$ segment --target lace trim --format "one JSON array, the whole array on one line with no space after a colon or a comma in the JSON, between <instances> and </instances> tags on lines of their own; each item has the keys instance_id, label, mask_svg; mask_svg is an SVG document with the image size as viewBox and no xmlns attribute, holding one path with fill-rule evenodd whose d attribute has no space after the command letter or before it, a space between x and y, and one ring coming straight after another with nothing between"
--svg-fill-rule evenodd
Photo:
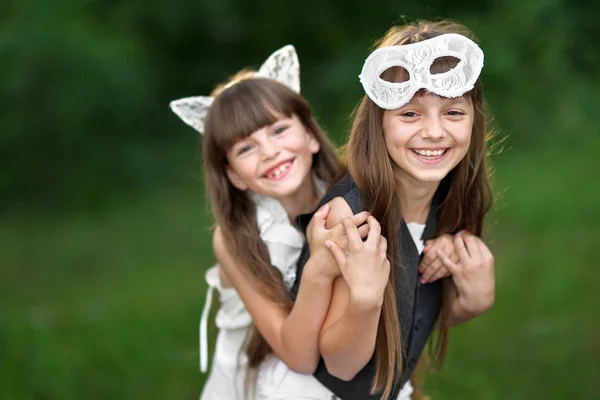
<instances>
[{"instance_id":1,"label":"lace trim","mask_svg":"<svg viewBox=\"0 0 600 400\"><path fill-rule=\"evenodd\" d=\"M286 86L298 93L300 92L300 82L299 61L295 49L292 45L287 45L276 51L264 62L255 76L263 77L273 79ZM170 103L170 107L174 113L178 115L184 122L202 134L204 133L204 120L212 103L215 98L208 96L196 96L175 100Z\"/></svg>"},{"instance_id":2,"label":"lace trim","mask_svg":"<svg viewBox=\"0 0 600 400\"><path fill-rule=\"evenodd\" d=\"M367 95L380 107L389 110L398 109L407 103L419 89L425 89L443 97L452 98L459 97L473 89L483 67L484 54L477 44L462 35L454 34L444 34L431 39L407 45L383 47L373 52L366 60L359 78ZM445 56L455 57L460 60L454 68L444 73L432 74L429 69L436 59ZM392 67L402 67L409 73L409 79L404 82L390 82L383 80L380 76L383 72Z\"/></svg>"}]
</instances>

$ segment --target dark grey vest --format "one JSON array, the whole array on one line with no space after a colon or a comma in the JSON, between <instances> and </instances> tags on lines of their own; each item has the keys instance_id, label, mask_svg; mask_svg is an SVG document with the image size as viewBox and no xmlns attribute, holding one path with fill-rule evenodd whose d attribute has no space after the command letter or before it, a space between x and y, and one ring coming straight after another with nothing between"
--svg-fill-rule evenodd
<instances>
[{"instance_id":1,"label":"dark grey vest","mask_svg":"<svg viewBox=\"0 0 600 400\"><path fill-rule=\"evenodd\" d=\"M433 329L442 304L442 286L440 281L423 285L419 283L418 265L421 259L406 224L402 220L401 226L399 250L401 265L393 265L396 281L397 308L401 327L403 354L403 375L398 377L391 399L395 399L403 385L411 376L424 349L426 343ZM329 374L321 358L315 376L320 382L343 400L355 400L376 399L380 397L369 393L375 373L375 356L351 381L343 381ZM362 194L348 174L320 201L322 205L335 197L342 196L355 214L362 211ZM427 240L435 235L440 199L440 193L435 194L422 239ZM305 244L298 262L296 282L292 289L293 296L297 294L303 269L310 255L308 245ZM299 216L298 223L304 232L312 214Z\"/></svg>"}]
</instances>

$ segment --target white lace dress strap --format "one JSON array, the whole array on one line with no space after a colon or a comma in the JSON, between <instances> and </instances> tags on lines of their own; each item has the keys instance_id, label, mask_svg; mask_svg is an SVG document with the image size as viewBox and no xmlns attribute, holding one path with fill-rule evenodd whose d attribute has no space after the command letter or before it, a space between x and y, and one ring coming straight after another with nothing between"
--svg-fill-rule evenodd
<instances>
[{"instance_id":1,"label":"white lace dress strap","mask_svg":"<svg viewBox=\"0 0 600 400\"><path fill-rule=\"evenodd\" d=\"M208 287L206 295L206 298L199 325L200 368L200 371L204 373L207 371L208 355L208 348L207 327L210 310L212 306L212 301L214 289L220 285L217 266L213 266L206 272L205 277Z\"/></svg>"},{"instance_id":2,"label":"white lace dress strap","mask_svg":"<svg viewBox=\"0 0 600 400\"><path fill-rule=\"evenodd\" d=\"M238 329L246 329L252 322L251 317L247 311L241 299L233 287L222 287L219 275L219 266L215 265L206 271L205 278L208 286L205 303L202 313L199 325L200 369L201 372L207 372L208 362L208 336L207 331L210 312L215 289L219 292L220 306L215 321L217 328L233 330Z\"/></svg>"}]
</instances>

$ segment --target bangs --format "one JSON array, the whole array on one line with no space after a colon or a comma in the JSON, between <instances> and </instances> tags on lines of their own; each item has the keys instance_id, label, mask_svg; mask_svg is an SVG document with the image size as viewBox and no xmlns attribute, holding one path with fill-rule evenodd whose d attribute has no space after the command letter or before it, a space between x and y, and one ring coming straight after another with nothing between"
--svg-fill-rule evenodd
<instances>
[{"instance_id":1,"label":"bangs","mask_svg":"<svg viewBox=\"0 0 600 400\"><path fill-rule=\"evenodd\" d=\"M274 123L283 116L290 117L299 110L299 95L283 85L270 79L258 78L251 78L239 82L224 90L221 94L217 96L210 109L206 121L205 135L210 135L213 142L224 154L237 142L247 137L256 131Z\"/></svg>"}]
</instances>

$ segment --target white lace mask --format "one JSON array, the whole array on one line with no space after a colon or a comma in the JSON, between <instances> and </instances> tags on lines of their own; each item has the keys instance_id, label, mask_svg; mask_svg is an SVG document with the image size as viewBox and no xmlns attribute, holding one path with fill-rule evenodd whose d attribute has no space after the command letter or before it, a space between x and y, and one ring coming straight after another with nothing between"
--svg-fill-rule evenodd
<instances>
[{"instance_id":1,"label":"white lace mask","mask_svg":"<svg viewBox=\"0 0 600 400\"><path fill-rule=\"evenodd\" d=\"M476 43L462 35L456 34L444 34L433 38L406 45L384 47L376 50L366 59L361 73L359 77L366 93L373 102L383 109L392 110L400 108L408 102L418 90L423 89L443 97L452 98L459 97L473 89L483 67L484 55ZM436 58L447 56L454 57L459 60L458 64L451 70L441 73L434 74L429 71ZM408 80L403 82L387 82L380 77L382 73L392 67L402 67L408 72Z\"/></svg>"},{"instance_id":2,"label":"white lace mask","mask_svg":"<svg viewBox=\"0 0 600 400\"><path fill-rule=\"evenodd\" d=\"M299 60L295 48L291 45L287 45L276 51L262 64L255 76L260 77L269 78L281 83L288 87L297 93L300 93ZM195 96L172 101L170 107L174 113L178 115L185 123L189 125L202 134L204 133L204 120L215 97L207 96Z\"/></svg>"}]
</instances>

